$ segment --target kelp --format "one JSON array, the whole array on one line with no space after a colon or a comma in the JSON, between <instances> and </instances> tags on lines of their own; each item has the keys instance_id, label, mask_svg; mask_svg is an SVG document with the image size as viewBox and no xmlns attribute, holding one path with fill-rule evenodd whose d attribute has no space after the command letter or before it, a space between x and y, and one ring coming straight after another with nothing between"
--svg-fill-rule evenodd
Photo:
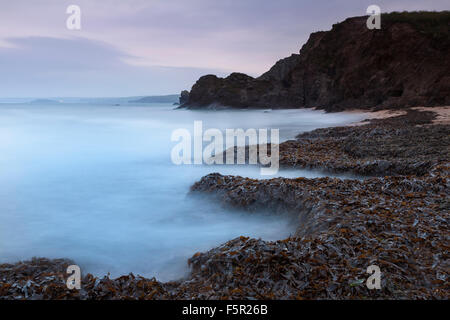
<instances>
[{"instance_id":1,"label":"kelp","mask_svg":"<svg viewBox=\"0 0 450 320\"><path fill-rule=\"evenodd\" d=\"M34 259L30 261L0 265L0 299L287 299L448 299L450 292L448 277L450 269L449 258L449 214L450 210L449 183L450 166L449 159L450 138L448 125L428 125L433 116L410 111L405 116L373 121L366 126L320 129L299 135L297 139L280 144L281 163L290 167L308 167L370 175L367 179L308 178L257 180L214 173L206 176L192 186L191 195L197 194L208 195L222 205L237 208L254 214L263 210L273 214L289 214L297 226L295 234L285 240L269 241L239 237L203 253L198 252L187 261L192 271L186 279L164 283L130 274L116 279L97 278L89 274L83 277L81 290L69 290L66 286L66 267L74 262L64 260ZM377 265L381 271L381 289L370 290L366 285L367 269L371 265Z\"/></svg>"}]
</instances>

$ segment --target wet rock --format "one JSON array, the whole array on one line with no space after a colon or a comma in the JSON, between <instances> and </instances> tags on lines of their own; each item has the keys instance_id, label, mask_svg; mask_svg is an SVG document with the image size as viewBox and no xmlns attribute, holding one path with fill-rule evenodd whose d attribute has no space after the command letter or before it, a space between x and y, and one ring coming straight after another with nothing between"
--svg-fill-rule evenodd
<instances>
[{"instance_id":1,"label":"wet rock","mask_svg":"<svg viewBox=\"0 0 450 320\"><path fill-rule=\"evenodd\" d=\"M189 98L189 91L185 90L181 92L179 100L179 105L182 106L186 103L188 102Z\"/></svg>"}]
</instances>

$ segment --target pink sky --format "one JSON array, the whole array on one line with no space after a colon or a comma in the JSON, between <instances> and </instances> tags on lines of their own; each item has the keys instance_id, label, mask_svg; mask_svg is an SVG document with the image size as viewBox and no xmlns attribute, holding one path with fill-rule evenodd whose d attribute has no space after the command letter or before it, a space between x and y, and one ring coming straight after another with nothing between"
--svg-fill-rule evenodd
<instances>
[{"instance_id":1,"label":"pink sky","mask_svg":"<svg viewBox=\"0 0 450 320\"><path fill-rule=\"evenodd\" d=\"M366 8L373 3L379 5L383 11L450 10L449 0L344 1L332 0L324 1L282 0L275 1L257 0L101 0L34 0L0 0L0 65L3 75L0 81L0 97L27 96L116 96L177 93L183 89L189 89L199 76L206 73L226 74L233 71L239 71L255 76L260 75L278 60L298 51L311 32L330 29L332 24L351 16L365 15ZM81 7L82 30L67 30L66 25L66 7L73 4Z\"/></svg>"}]
</instances>

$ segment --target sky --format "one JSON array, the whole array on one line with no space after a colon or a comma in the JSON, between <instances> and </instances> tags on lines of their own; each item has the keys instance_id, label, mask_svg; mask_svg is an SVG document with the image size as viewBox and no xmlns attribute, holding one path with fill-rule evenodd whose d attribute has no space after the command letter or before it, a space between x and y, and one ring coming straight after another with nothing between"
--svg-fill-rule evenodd
<instances>
[{"instance_id":1,"label":"sky","mask_svg":"<svg viewBox=\"0 0 450 320\"><path fill-rule=\"evenodd\" d=\"M257 76L268 70L276 61L299 51L311 32L329 30L333 24L341 21L348 17L365 15L368 5L377 4L382 12L426 10L450 10L450 2L446 0L314 0L81 0L0 0L0 97L104 97L172 94L191 87L200 76L207 74L223 76L235 71ZM81 10L81 30L69 30L65 24L70 15L65 12L70 5L78 5Z\"/></svg>"}]
</instances>

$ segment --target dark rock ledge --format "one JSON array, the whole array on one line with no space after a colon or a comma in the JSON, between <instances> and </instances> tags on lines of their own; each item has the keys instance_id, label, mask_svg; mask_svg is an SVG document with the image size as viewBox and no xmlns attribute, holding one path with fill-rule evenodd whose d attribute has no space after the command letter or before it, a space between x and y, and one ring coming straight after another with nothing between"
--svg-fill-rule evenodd
<instances>
[{"instance_id":1,"label":"dark rock ledge","mask_svg":"<svg viewBox=\"0 0 450 320\"><path fill-rule=\"evenodd\" d=\"M0 265L0 299L382 299L448 299L450 292L448 284L449 265L449 172L450 125L429 125L435 114L410 111L406 115L385 120L377 120L365 126L321 129L300 135L297 140L285 142L280 147L284 166L324 168L341 171L350 169L359 174L378 174L385 169L387 176L370 178L363 180L341 180L333 178L305 179L307 178L259 180L213 174L204 177L190 188L193 194L209 195L223 205L242 208L250 212L266 210L276 213L290 213L297 221L297 232L288 239L273 242L239 237L205 253L196 253L188 262L193 269L188 279L166 283L129 275L114 279L98 279L89 274L84 277L81 291L69 291L65 285L65 268L72 262L65 260L36 259L22 263ZM379 265L382 272L382 290L370 290L365 287L366 269L371 264Z\"/></svg>"}]
</instances>

